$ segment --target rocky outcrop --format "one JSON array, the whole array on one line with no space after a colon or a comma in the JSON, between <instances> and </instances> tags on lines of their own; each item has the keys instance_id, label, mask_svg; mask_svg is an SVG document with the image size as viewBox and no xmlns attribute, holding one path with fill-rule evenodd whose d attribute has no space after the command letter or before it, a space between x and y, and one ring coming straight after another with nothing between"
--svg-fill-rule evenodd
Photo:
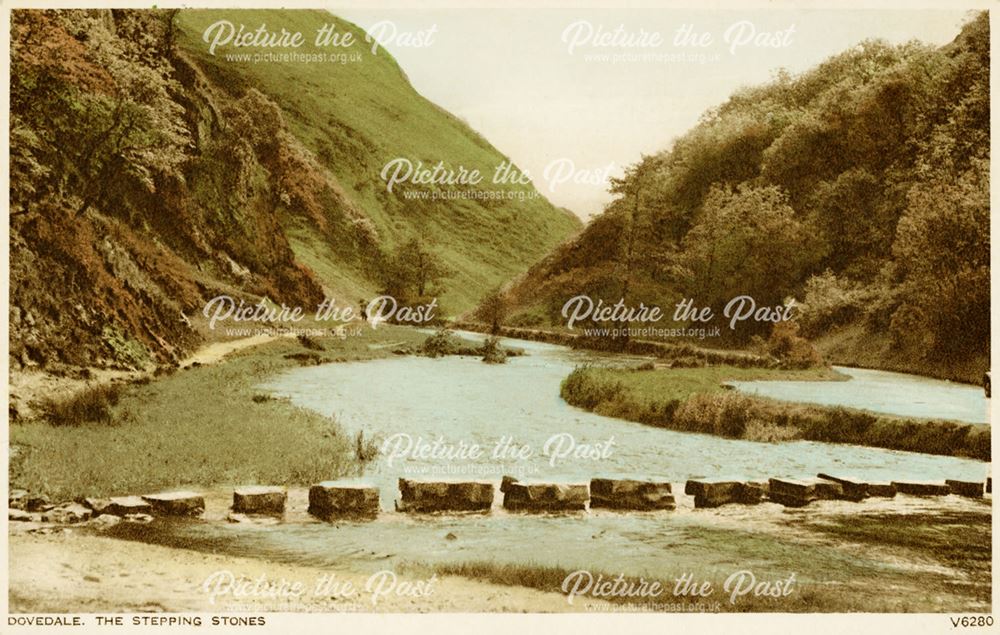
<instances>
[{"instance_id":1,"label":"rocky outcrop","mask_svg":"<svg viewBox=\"0 0 1000 635\"><path fill-rule=\"evenodd\" d=\"M142 496L143 500L149 503L154 516L183 516L192 517L201 515L205 508L205 503L202 495L194 492L186 491L174 491Z\"/></svg>"},{"instance_id":2,"label":"rocky outcrop","mask_svg":"<svg viewBox=\"0 0 1000 635\"><path fill-rule=\"evenodd\" d=\"M544 512L557 512L585 510L590 496L589 483L575 484L540 483L523 483L510 477L505 477L500 489L504 492L503 508L513 511Z\"/></svg>"},{"instance_id":3,"label":"rocky outcrop","mask_svg":"<svg viewBox=\"0 0 1000 635\"><path fill-rule=\"evenodd\" d=\"M611 479L597 478L590 481L590 507L623 510L647 511L654 510L673 510L676 506L670 483L627 479Z\"/></svg>"},{"instance_id":4,"label":"rocky outcrop","mask_svg":"<svg viewBox=\"0 0 1000 635\"><path fill-rule=\"evenodd\" d=\"M280 515L284 514L287 497L287 491L281 487L259 486L248 486L235 489L233 496L233 504L232 509L234 513L243 514L255 514Z\"/></svg>"},{"instance_id":5,"label":"rocky outcrop","mask_svg":"<svg viewBox=\"0 0 1000 635\"><path fill-rule=\"evenodd\" d=\"M321 519L330 520L340 518L372 518L378 515L379 509L379 490L375 487L362 485L346 484L335 481L328 481L312 486L309 491L309 513Z\"/></svg>"},{"instance_id":6,"label":"rocky outcrop","mask_svg":"<svg viewBox=\"0 0 1000 635\"><path fill-rule=\"evenodd\" d=\"M494 484L487 482L461 482L419 481L399 478L399 488L401 497L396 506L398 511L413 512L485 511L491 508L494 498Z\"/></svg>"}]
</instances>

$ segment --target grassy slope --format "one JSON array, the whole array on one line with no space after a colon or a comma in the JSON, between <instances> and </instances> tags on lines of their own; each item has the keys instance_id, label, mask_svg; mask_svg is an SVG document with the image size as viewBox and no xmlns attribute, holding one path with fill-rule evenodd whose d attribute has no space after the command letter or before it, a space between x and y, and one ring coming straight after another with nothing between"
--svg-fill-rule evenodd
<instances>
[{"instance_id":1,"label":"grassy slope","mask_svg":"<svg viewBox=\"0 0 1000 635\"><path fill-rule=\"evenodd\" d=\"M214 80L234 90L253 86L269 95L282 107L292 130L315 155L331 159L327 164L355 206L374 221L384 246L396 245L414 235L422 235L455 271L441 302L455 313L470 307L484 291L516 275L579 227L579 222L541 198L529 201L482 204L468 201L449 201L417 205L386 193L379 174L385 162L402 156L431 166L442 159L448 167L476 168L488 176L505 157L465 124L418 94L392 57L381 49L373 56L359 27L321 11L247 11L191 10L180 14L181 46ZM317 52L311 36L323 23L336 22L338 32L354 32L357 40L350 49L329 49L325 51L361 53L362 61L345 63L253 63L225 61L225 52L245 52L249 49L220 48L212 58L200 36L206 26L223 18L253 28L260 24L302 32L307 43L297 52ZM371 280L364 272L343 269L333 252L300 226L289 232L297 257L311 266L330 288L345 294L375 290ZM480 189L495 189L486 176Z\"/></svg>"},{"instance_id":2,"label":"grassy slope","mask_svg":"<svg viewBox=\"0 0 1000 635\"><path fill-rule=\"evenodd\" d=\"M141 494L165 488L257 483L305 484L357 473L361 465L354 453L354 439L348 438L333 418L295 407L283 400L253 402L256 384L280 371L298 365L283 355L310 352L294 339L282 339L234 354L223 363L183 370L144 385L130 385L112 413L114 425L90 424L55 429L42 421L11 425L10 444L17 452L10 465L11 484L61 500L82 496ZM341 340L334 337L319 338L327 351L318 354L325 359L365 359L390 355L388 348L369 349L368 344L408 343L415 346L427 337L411 329L382 325L376 330L364 328L361 335Z\"/></svg>"}]
</instances>

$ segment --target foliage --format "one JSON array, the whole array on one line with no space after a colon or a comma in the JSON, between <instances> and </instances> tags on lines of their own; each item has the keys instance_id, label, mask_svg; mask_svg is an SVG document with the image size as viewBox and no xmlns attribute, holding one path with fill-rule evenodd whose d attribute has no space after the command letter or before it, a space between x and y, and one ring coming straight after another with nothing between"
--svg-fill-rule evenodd
<instances>
[{"instance_id":1,"label":"foliage","mask_svg":"<svg viewBox=\"0 0 1000 635\"><path fill-rule=\"evenodd\" d=\"M457 349L459 344L450 329L442 327L424 341L420 348L421 354L433 358L454 354Z\"/></svg>"},{"instance_id":2,"label":"foliage","mask_svg":"<svg viewBox=\"0 0 1000 635\"><path fill-rule=\"evenodd\" d=\"M482 348L482 361L489 364L502 364L507 362L507 352L500 343L499 338L495 336L490 336L485 342Z\"/></svg>"},{"instance_id":3,"label":"foliage","mask_svg":"<svg viewBox=\"0 0 1000 635\"><path fill-rule=\"evenodd\" d=\"M67 398L51 398L42 404L41 410L46 421L53 426L79 426L84 424L93 423L105 425L111 425L115 423L112 408L117 405L123 392L120 384L106 383L90 385L86 387Z\"/></svg>"},{"instance_id":4,"label":"foliage","mask_svg":"<svg viewBox=\"0 0 1000 635\"><path fill-rule=\"evenodd\" d=\"M791 297L802 300L802 335L816 338L858 324L873 338L891 332L896 345L879 364L906 360L919 370L935 364L961 365L989 347L989 98L990 39L988 14L973 14L952 43L936 49L916 42L897 45L870 39L797 76L780 70L768 84L740 89L665 150L643 158L610 188L617 197L572 241L560 247L509 290L515 314L541 314L559 325L558 306L585 288L597 299L673 306L679 297L693 297L697 305L715 307L735 295L750 294L763 306ZM742 344L754 329L743 326L730 339Z\"/></svg>"}]
</instances>

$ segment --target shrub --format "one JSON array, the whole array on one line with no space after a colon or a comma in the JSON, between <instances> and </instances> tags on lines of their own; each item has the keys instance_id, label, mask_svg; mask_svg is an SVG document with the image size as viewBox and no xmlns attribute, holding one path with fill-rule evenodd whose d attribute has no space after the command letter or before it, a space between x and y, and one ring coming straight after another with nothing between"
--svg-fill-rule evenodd
<instances>
[{"instance_id":1,"label":"shrub","mask_svg":"<svg viewBox=\"0 0 1000 635\"><path fill-rule=\"evenodd\" d=\"M379 452L379 445L375 437L366 439L363 430L358 430L355 437L355 458L361 463L367 463L376 458Z\"/></svg>"},{"instance_id":2,"label":"shrub","mask_svg":"<svg viewBox=\"0 0 1000 635\"><path fill-rule=\"evenodd\" d=\"M449 355L454 353L458 347L458 343L448 328L441 328L422 343L420 351L424 355L433 358Z\"/></svg>"},{"instance_id":3,"label":"shrub","mask_svg":"<svg viewBox=\"0 0 1000 635\"><path fill-rule=\"evenodd\" d=\"M781 367L789 369L805 369L820 366L823 362L822 358L809 341L799 335L799 325L794 322L778 322L773 325L770 337L762 346L762 353L778 359Z\"/></svg>"},{"instance_id":4,"label":"shrub","mask_svg":"<svg viewBox=\"0 0 1000 635\"><path fill-rule=\"evenodd\" d=\"M122 391L121 385L111 383L90 385L66 399L51 399L42 405L42 411L46 420L53 426L77 426L87 423L98 423L108 425L114 424L112 409L119 401Z\"/></svg>"},{"instance_id":5,"label":"shrub","mask_svg":"<svg viewBox=\"0 0 1000 635\"><path fill-rule=\"evenodd\" d=\"M572 405L590 410L594 409L602 403L619 400L626 392L625 385L618 381L602 381L592 376L594 369L583 367L576 367L561 384L560 396Z\"/></svg>"},{"instance_id":6,"label":"shrub","mask_svg":"<svg viewBox=\"0 0 1000 635\"><path fill-rule=\"evenodd\" d=\"M481 350L483 353L482 361L491 364L502 364L507 362L507 351L500 345L498 337L493 336L487 339Z\"/></svg>"},{"instance_id":7,"label":"shrub","mask_svg":"<svg viewBox=\"0 0 1000 635\"><path fill-rule=\"evenodd\" d=\"M321 351L325 350L322 344L305 334L299 334L297 338L299 342L304 348L315 351Z\"/></svg>"}]
</instances>

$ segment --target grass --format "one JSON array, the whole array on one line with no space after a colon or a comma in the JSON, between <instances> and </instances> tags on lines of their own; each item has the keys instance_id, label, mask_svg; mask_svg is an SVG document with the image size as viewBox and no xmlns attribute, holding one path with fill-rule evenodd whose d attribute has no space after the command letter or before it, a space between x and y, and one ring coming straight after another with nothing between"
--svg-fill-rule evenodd
<instances>
[{"instance_id":1,"label":"grass","mask_svg":"<svg viewBox=\"0 0 1000 635\"><path fill-rule=\"evenodd\" d=\"M399 191L389 194L379 174L386 163L399 157L431 166L442 160L447 168L478 169L484 178L479 190L508 190L515 194L536 193L532 185L492 185L493 172L506 157L462 121L420 95L409 82L403 70L384 49L373 55L362 28L323 11L308 10L184 10L178 15L179 45L218 87L238 96L251 86L267 94L281 106L292 133L326 166L350 205L372 220L378 232L380 247L388 250L417 235L427 242L456 273L447 282L440 304L456 314L472 307L484 292L514 277L581 226L580 221L543 199L493 201L408 199ZM222 46L211 56L201 35L210 24L223 19L252 28L265 23L269 29L303 33L305 43L296 53L354 54L360 59L346 63L251 63L226 60L224 55L248 50ZM369 296L377 285L370 276L347 263L309 226L298 226L288 232L297 258L310 266L333 292L351 299ZM338 33L353 33L355 42L349 47L314 47L314 35L323 24L334 24Z\"/></svg>"},{"instance_id":2,"label":"grass","mask_svg":"<svg viewBox=\"0 0 1000 635\"><path fill-rule=\"evenodd\" d=\"M728 380L827 380L841 377L829 368L796 371L727 367L649 370L599 368L577 368L562 382L561 395L569 404L604 415L676 430L768 442L798 439L852 444L942 455L969 457L990 461L990 426L946 421L924 420L877 414L855 409L791 403L758 397L725 389L722 384Z\"/></svg>"},{"instance_id":3,"label":"grass","mask_svg":"<svg viewBox=\"0 0 1000 635\"><path fill-rule=\"evenodd\" d=\"M41 409L46 419L51 425L59 427L66 426L78 426L90 423L109 425L113 423L112 408L118 404L123 389L120 384L93 384L67 398L57 399L49 399L43 404Z\"/></svg>"},{"instance_id":4,"label":"grass","mask_svg":"<svg viewBox=\"0 0 1000 635\"><path fill-rule=\"evenodd\" d=\"M181 370L148 383L124 388L116 405L110 407L111 422L83 423L68 427L54 427L44 420L11 425L10 443L19 449L10 466L11 485L62 500L79 497L136 494L176 487L203 487L231 483L302 484L355 474L371 453L370 442L349 437L332 418L299 408L282 399L262 399L254 386L266 377L298 363L285 357L306 351L295 339L285 338L232 354L224 363ZM409 330L382 324L377 330L364 329L362 335L345 339L319 338L326 350L325 361L364 359L391 355L390 350L368 347L385 341L418 343L426 336Z\"/></svg>"},{"instance_id":5,"label":"grass","mask_svg":"<svg viewBox=\"0 0 1000 635\"><path fill-rule=\"evenodd\" d=\"M822 522L799 518L786 521L788 530L762 531L691 526L681 544L672 544L672 551L677 557L676 571L634 572L624 576L625 582L659 582L664 591L654 598L602 597L625 611L646 611L644 604L671 605L666 612L694 611L699 600L721 612L876 612L983 611L990 603L990 515L987 507L982 513L946 514L879 514L824 517ZM430 567L440 575L453 575L511 586L563 594L563 581L579 567L477 560L458 563L439 563ZM758 581L786 580L792 572L796 575L791 594L782 597L743 595L731 602L723 584L736 571L751 571ZM676 577L689 572L700 581L709 581L714 592L705 599L674 594ZM612 580L623 572L587 568L592 576ZM941 565L928 570L926 563Z\"/></svg>"}]
</instances>

